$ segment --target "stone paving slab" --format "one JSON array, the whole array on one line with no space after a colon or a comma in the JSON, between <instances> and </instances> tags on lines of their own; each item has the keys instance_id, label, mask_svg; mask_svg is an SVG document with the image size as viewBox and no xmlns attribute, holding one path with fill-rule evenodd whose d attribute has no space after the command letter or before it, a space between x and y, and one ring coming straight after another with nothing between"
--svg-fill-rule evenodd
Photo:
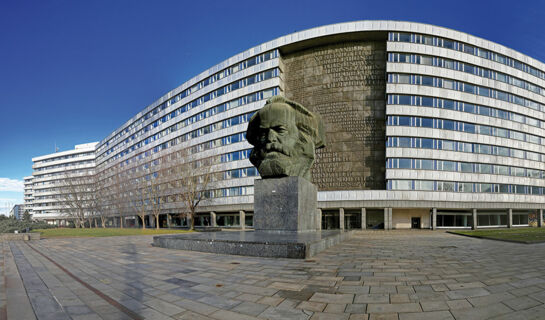
<instances>
[{"instance_id":1,"label":"stone paving slab","mask_svg":"<svg viewBox=\"0 0 545 320\"><path fill-rule=\"evenodd\" d=\"M370 319L545 319L545 244L518 244L459 237L442 232L424 231L399 231L385 232L357 231L353 238L306 260L280 259L237 256L164 249L151 246L152 236L130 237L55 239L26 242L3 242L1 269L5 279L0 281L0 315L2 298L5 297L8 319L192 319L200 320L219 319L346 319L351 320Z\"/></svg>"}]
</instances>

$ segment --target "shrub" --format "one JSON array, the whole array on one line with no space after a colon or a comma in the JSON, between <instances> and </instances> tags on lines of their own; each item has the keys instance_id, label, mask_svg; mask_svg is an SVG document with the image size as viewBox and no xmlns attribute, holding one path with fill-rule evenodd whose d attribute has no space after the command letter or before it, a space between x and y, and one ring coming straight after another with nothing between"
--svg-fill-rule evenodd
<instances>
[{"instance_id":1,"label":"shrub","mask_svg":"<svg viewBox=\"0 0 545 320\"><path fill-rule=\"evenodd\" d=\"M54 228L55 226L47 224L46 222L40 222L24 221L12 219L4 219L0 221L0 233L12 233L17 230L24 233L27 228L31 231L33 229L39 229Z\"/></svg>"}]
</instances>

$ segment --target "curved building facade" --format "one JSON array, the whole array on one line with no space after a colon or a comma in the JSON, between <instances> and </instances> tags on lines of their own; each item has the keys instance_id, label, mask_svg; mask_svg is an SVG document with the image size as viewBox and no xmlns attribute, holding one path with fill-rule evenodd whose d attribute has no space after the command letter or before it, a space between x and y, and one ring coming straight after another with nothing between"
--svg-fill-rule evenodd
<instances>
[{"instance_id":1,"label":"curved building facade","mask_svg":"<svg viewBox=\"0 0 545 320\"><path fill-rule=\"evenodd\" d=\"M134 116L97 144L95 168L112 193L136 176L154 179L170 160L179 156L187 157L192 163L210 165L213 175L207 198L200 204L197 225L252 226L253 182L259 175L248 159L251 146L246 142L245 135L248 119L273 95L283 95L320 114L325 121L327 148L319 150L312 174L319 191L318 199L323 228L407 228L512 226L540 224L543 218L545 177L545 64L502 45L450 29L418 23L386 21L360 21L318 27L284 36L244 51L205 71L171 91ZM184 209L176 193L177 176L162 179L162 224L182 224L175 215ZM134 215L128 205L125 220Z\"/></svg>"}]
</instances>

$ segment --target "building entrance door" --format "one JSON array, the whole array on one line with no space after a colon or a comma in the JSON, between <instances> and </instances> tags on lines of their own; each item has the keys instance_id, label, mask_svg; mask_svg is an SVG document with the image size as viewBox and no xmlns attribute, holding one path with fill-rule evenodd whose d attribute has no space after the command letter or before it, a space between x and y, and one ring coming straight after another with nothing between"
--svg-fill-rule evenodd
<instances>
[{"instance_id":1,"label":"building entrance door","mask_svg":"<svg viewBox=\"0 0 545 320\"><path fill-rule=\"evenodd\" d=\"M421 218L419 217L412 217L411 220L411 228L414 229L420 229L421 227Z\"/></svg>"}]
</instances>

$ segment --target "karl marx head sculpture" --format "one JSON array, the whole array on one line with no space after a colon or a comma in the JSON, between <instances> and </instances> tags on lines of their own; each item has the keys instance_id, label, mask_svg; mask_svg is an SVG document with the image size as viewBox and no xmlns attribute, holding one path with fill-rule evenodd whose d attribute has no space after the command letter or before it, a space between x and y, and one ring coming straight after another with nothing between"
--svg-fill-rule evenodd
<instances>
[{"instance_id":1,"label":"karl marx head sculpture","mask_svg":"<svg viewBox=\"0 0 545 320\"><path fill-rule=\"evenodd\" d=\"M322 120L318 115L314 114L301 105L280 96L275 96L266 101L265 106L254 114L250 120L247 131L247 141L254 146L250 156L250 161L256 167L263 178L272 178L288 176L299 176L311 181L310 169L315 159L315 149L326 147Z\"/></svg>"}]
</instances>

